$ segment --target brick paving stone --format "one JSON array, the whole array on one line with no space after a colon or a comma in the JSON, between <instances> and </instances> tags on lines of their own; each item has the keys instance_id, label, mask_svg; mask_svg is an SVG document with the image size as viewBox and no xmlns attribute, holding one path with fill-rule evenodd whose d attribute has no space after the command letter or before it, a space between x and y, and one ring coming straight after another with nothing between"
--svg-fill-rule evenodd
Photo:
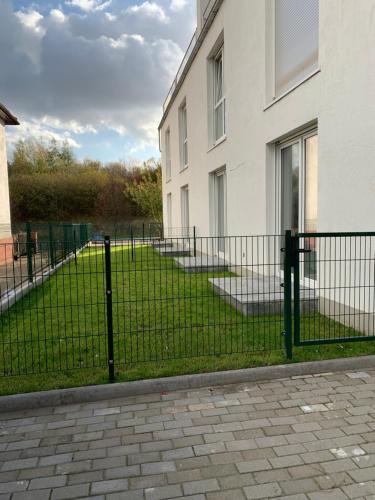
<instances>
[{"instance_id":1,"label":"brick paving stone","mask_svg":"<svg viewBox=\"0 0 375 500\"><path fill-rule=\"evenodd\" d=\"M274 482L275 483L271 483L245 487L244 489L246 496L247 500L256 500L261 499L272 498L277 497L282 495L282 491L278 483Z\"/></svg>"},{"instance_id":2,"label":"brick paving stone","mask_svg":"<svg viewBox=\"0 0 375 500\"><path fill-rule=\"evenodd\" d=\"M140 474L140 465L136 465L132 466L129 466L110 468L103 471L105 479L117 479L121 478L139 476ZM95 471L96 474L99 471Z\"/></svg>"},{"instance_id":3,"label":"brick paving stone","mask_svg":"<svg viewBox=\"0 0 375 500\"><path fill-rule=\"evenodd\" d=\"M217 479L205 479L207 480L202 480L190 482L183 483L183 490L185 495L191 495L199 493L205 493L221 489L220 488Z\"/></svg>"},{"instance_id":4,"label":"brick paving stone","mask_svg":"<svg viewBox=\"0 0 375 500\"><path fill-rule=\"evenodd\" d=\"M172 461L166 462L168 461L164 462L158 462L146 463L141 465L141 471L143 475L149 475L169 472L174 471L176 470L176 466L174 462Z\"/></svg>"},{"instance_id":5,"label":"brick paving stone","mask_svg":"<svg viewBox=\"0 0 375 500\"><path fill-rule=\"evenodd\" d=\"M188 447L184 448L178 448L166 451L161 453L162 459L165 461L181 459L194 457L194 452L192 447Z\"/></svg>"},{"instance_id":6,"label":"brick paving stone","mask_svg":"<svg viewBox=\"0 0 375 500\"><path fill-rule=\"evenodd\" d=\"M12 499L13 500L49 500L51 492L51 490L49 489L42 489L44 490L39 490L20 492L13 494Z\"/></svg>"},{"instance_id":7,"label":"brick paving stone","mask_svg":"<svg viewBox=\"0 0 375 500\"><path fill-rule=\"evenodd\" d=\"M206 470L204 469L192 469L194 470L189 470L179 471L167 473L167 477L169 485L170 484L181 483L185 481L196 481L202 479L202 470Z\"/></svg>"},{"instance_id":8,"label":"brick paving stone","mask_svg":"<svg viewBox=\"0 0 375 500\"><path fill-rule=\"evenodd\" d=\"M335 489L331 490L327 490L318 492L310 493L309 496L310 500L344 500L348 499L348 496L340 489ZM358 499L358 497L355 497L356 498Z\"/></svg>"},{"instance_id":9,"label":"brick paving stone","mask_svg":"<svg viewBox=\"0 0 375 500\"><path fill-rule=\"evenodd\" d=\"M28 481L22 480L24 481L18 481L4 482L0 483L0 494L7 493L12 493L14 492L26 490L26 489L28 485Z\"/></svg>"},{"instance_id":10,"label":"brick paving stone","mask_svg":"<svg viewBox=\"0 0 375 500\"><path fill-rule=\"evenodd\" d=\"M193 500L235 500L273 498L288 500L339 500L344 499L375 500L375 370L367 370L368 376L349 376L345 373L287 378L275 381L184 391L119 398L113 400L0 414L1 428L5 431L0 437L0 500L61 500L65 499L108 500L155 500L189 498Z\"/></svg>"},{"instance_id":11,"label":"brick paving stone","mask_svg":"<svg viewBox=\"0 0 375 500\"><path fill-rule=\"evenodd\" d=\"M108 494L114 492L120 491L124 491L128 490L128 479L117 479L115 480L110 480L94 482L91 485L91 494Z\"/></svg>"},{"instance_id":12,"label":"brick paving stone","mask_svg":"<svg viewBox=\"0 0 375 500\"><path fill-rule=\"evenodd\" d=\"M257 460L245 462L241 462L236 464L238 469L240 473L244 473L262 471L271 469L272 467L269 461L265 459L261 459L263 460Z\"/></svg>"},{"instance_id":13,"label":"brick paving stone","mask_svg":"<svg viewBox=\"0 0 375 500\"><path fill-rule=\"evenodd\" d=\"M54 465L70 462L71 462L73 458L73 453L68 453L70 454L61 454L43 457L41 458L39 462L39 466L43 466Z\"/></svg>"},{"instance_id":14,"label":"brick paving stone","mask_svg":"<svg viewBox=\"0 0 375 500\"><path fill-rule=\"evenodd\" d=\"M41 490L42 489L60 487L65 486L67 480L66 476L58 475L60 476L53 476L42 478L35 478L30 481L29 488L31 490L37 489Z\"/></svg>"},{"instance_id":15,"label":"brick paving stone","mask_svg":"<svg viewBox=\"0 0 375 500\"><path fill-rule=\"evenodd\" d=\"M206 467L204 467L200 470L202 478L206 479L222 477L235 474L237 473L237 470L234 464L224 464L220 465L213 465Z\"/></svg>"},{"instance_id":16,"label":"brick paving stone","mask_svg":"<svg viewBox=\"0 0 375 500\"><path fill-rule=\"evenodd\" d=\"M138 490L142 488L144 489L149 488L163 486L167 484L167 482L164 474L157 474L159 475L141 476L137 477L129 478L129 485L130 489Z\"/></svg>"},{"instance_id":17,"label":"brick paving stone","mask_svg":"<svg viewBox=\"0 0 375 500\"><path fill-rule=\"evenodd\" d=\"M51 500L59 500L74 499L86 496L89 494L90 484L79 485L69 486L53 489L52 493Z\"/></svg>"},{"instance_id":18,"label":"brick paving stone","mask_svg":"<svg viewBox=\"0 0 375 500\"><path fill-rule=\"evenodd\" d=\"M206 496L207 500L245 500L246 498L243 491L244 490L238 489L234 490L229 490L221 492L217 492L209 493L208 492Z\"/></svg>"},{"instance_id":19,"label":"brick paving stone","mask_svg":"<svg viewBox=\"0 0 375 500\"><path fill-rule=\"evenodd\" d=\"M146 500L161 500L168 499L181 496L182 498L182 490L180 485L170 485L166 486L151 488L146 488L145 493Z\"/></svg>"},{"instance_id":20,"label":"brick paving stone","mask_svg":"<svg viewBox=\"0 0 375 500\"><path fill-rule=\"evenodd\" d=\"M252 450L257 448L257 445L254 439L238 439L238 440L226 442L226 444L225 445L228 451L243 451Z\"/></svg>"},{"instance_id":21,"label":"brick paving stone","mask_svg":"<svg viewBox=\"0 0 375 500\"><path fill-rule=\"evenodd\" d=\"M24 459L5 461L1 467L1 471L8 471L26 469L37 466L38 458L27 458L29 459Z\"/></svg>"},{"instance_id":22,"label":"brick paving stone","mask_svg":"<svg viewBox=\"0 0 375 500\"><path fill-rule=\"evenodd\" d=\"M342 472L332 474L323 476L318 476L314 478L319 485L320 489L325 490L333 489L337 487L341 487L344 485L352 484L353 480L348 473Z\"/></svg>"},{"instance_id":23,"label":"brick paving stone","mask_svg":"<svg viewBox=\"0 0 375 500\"><path fill-rule=\"evenodd\" d=\"M143 490L139 490L137 491L132 491L116 493L109 494L105 496L105 500L144 500L144 494ZM104 500L104 496L103 499Z\"/></svg>"},{"instance_id":24,"label":"brick paving stone","mask_svg":"<svg viewBox=\"0 0 375 500\"><path fill-rule=\"evenodd\" d=\"M305 493L314 492L317 488L317 484L313 479L309 478L305 478L301 479L295 479L288 481L284 481L278 482L284 494L293 495L291 494Z\"/></svg>"}]
</instances>

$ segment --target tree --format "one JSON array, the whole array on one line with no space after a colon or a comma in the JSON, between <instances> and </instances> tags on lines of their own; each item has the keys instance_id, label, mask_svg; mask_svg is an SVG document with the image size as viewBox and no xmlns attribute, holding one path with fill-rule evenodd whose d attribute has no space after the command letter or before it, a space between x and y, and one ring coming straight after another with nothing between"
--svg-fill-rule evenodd
<instances>
[{"instance_id":1,"label":"tree","mask_svg":"<svg viewBox=\"0 0 375 500\"><path fill-rule=\"evenodd\" d=\"M35 173L60 171L71 167L77 164L72 150L66 141L60 144L54 139L48 142L40 141L33 139L28 140L22 140L18 141L15 147L11 164L10 175L30 174Z\"/></svg>"},{"instance_id":2,"label":"tree","mask_svg":"<svg viewBox=\"0 0 375 500\"><path fill-rule=\"evenodd\" d=\"M161 180L160 167L152 160L142 166L130 165L120 162L103 165L98 161L87 159L78 162L68 144L54 141L46 142L34 140L18 141L15 147L13 159L9 166L9 182L12 220L14 223L27 221L34 222L69 222L88 221L100 224L128 222L140 215L156 220L161 220Z\"/></svg>"},{"instance_id":3,"label":"tree","mask_svg":"<svg viewBox=\"0 0 375 500\"><path fill-rule=\"evenodd\" d=\"M139 180L134 180L127 185L126 191L130 198L135 202L138 207L140 214L156 222L162 222L163 218L162 201L162 176L160 164L156 164L154 160L150 160L149 162L145 163Z\"/></svg>"}]
</instances>

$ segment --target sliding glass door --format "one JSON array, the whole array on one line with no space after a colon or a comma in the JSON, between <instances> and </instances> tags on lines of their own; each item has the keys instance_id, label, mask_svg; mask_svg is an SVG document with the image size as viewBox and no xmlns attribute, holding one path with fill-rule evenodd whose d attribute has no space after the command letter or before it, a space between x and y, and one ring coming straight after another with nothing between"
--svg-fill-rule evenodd
<instances>
[{"instance_id":1,"label":"sliding glass door","mask_svg":"<svg viewBox=\"0 0 375 500\"><path fill-rule=\"evenodd\" d=\"M188 186L185 186L181 188L181 233L182 237L188 237L190 236L189 231L190 226L189 215L189 191Z\"/></svg>"},{"instance_id":2,"label":"sliding glass door","mask_svg":"<svg viewBox=\"0 0 375 500\"><path fill-rule=\"evenodd\" d=\"M287 229L296 232L304 232L315 233L317 229L318 187L318 136L316 130L298 137L277 146L277 160L279 200L279 224L282 235ZM305 254L303 261L303 269L301 274L305 279L316 280L316 256L315 237L307 241L309 253Z\"/></svg>"},{"instance_id":3,"label":"sliding glass door","mask_svg":"<svg viewBox=\"0 0 375 500\"><path fill-rule=\"evenodd\" d=\"M214 231L214 235L216 237L216 251L220 256L224 256L225 252L226 221L226 173L225 169L222 169L212 174L212 191L213 211L212 215Z\"/></svg>"}]
</instances>

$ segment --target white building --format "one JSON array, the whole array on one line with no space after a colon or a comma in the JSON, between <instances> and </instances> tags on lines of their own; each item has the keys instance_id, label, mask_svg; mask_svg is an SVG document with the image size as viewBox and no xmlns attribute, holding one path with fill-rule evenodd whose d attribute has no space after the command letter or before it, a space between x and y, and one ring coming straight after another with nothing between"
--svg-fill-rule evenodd
<instances>
[{"instance_id":1,"label":"white building","mask_svg":"<svg viewBox=\"0 0 375 500\"><path fill-rule=\"evenodd\" d=\"M5 257L5 248L3 243L12 243L9 195L8 173L5 132L5 126L10 125L18 125L19 123L16 117L13 116L7 108L0 103L0 246L1 244L0 253L0 263L4 261ZM7 251L6 254L11 256L11 252Z\"/></svg>"},{"instance_id":2,"label":"white building","mask_svg":"<svg viewBox=\"0 0 375 500\"><path fill-rule=\"evenodd\" d=\"M197 30L164 105L164 112L159 128L163 170L164 219L169 227L196 226L200 236L268 234L279 234L289 227L304 232L370 230L375 228L375 7L374 0L197 0Z\"/></svg>"},{"instance_id":3,"label":"white building","mask_svg":"<svg viewBox=\"0 0 375 500\"><path fill-rule=\"evenodd\" d=\"M290 229L309 233L333 231L375 231L375 1L368 0L197 0L197 29L166 100L159 129L163 171L163 201L165 226L171 228L196 227L199 236L279 235ZM374 260L371 248L375 248L375 238L361 248L354 239L335 246L318 240L313 246L312 265L300 269L304 283L318 291L320 311L346 324L354 325L367 332L375 332ZM232 244L217 237L216 252L237 265L249 261L248 251L233 255ZM267 261L274 262L280 252L278 247ZM268 271L282 276L282 269ZM355 311L365 313L358 321Z\"/></svg>"}]
</instances>

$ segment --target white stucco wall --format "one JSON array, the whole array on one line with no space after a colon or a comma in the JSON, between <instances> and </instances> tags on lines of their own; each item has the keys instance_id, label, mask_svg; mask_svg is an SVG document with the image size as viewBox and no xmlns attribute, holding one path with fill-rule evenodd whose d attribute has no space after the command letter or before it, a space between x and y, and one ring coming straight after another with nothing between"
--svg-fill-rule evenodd
<instances>
[{"instance_id":1,"label":"white stucco wall","mask_svg":"<svg viewBox=\"0 0 375 500\"><path fill-rule=\"evenodd\" d=\"M282 99L266 109L269 102L268 48L270 44L269 2L254 0L225 0L161 128L162 161L165 169L164 146L165 129L170 126L172 173L171 181L163 183L164 208L166 217L166 195L172 193L172 226L181 227L180 188L188 183L190 194L190 224L197 226L200 235L210 235L209 196L209 173L225 165L227 172L227 234L234 235L271 233L275 231L274 208L275 193L274 186L275 161L273 142L314 121L318 124L319 156L318 231L355 230L370 230L375 228L375 69L375 4L372 0L332 0L320 2L320 23L319 72ZM227 139L209 152L207 121L207 58L220 34L224 29L225 85L227 112ZM179 173L178 108L185 97L188 114L189 168Z\"/></svg>"},{"instance_id":2,"label":"white stucco wall","mask_svg":"<svg viewBox=\"0 0 375 500\"><path fill-rule=\"evenodd\" d=\"M7 159L6 151L5 128L4 124L0 118L0 240L11 236L10 217L9 194L8 176Z\"/></svg>"}]
</instances>

